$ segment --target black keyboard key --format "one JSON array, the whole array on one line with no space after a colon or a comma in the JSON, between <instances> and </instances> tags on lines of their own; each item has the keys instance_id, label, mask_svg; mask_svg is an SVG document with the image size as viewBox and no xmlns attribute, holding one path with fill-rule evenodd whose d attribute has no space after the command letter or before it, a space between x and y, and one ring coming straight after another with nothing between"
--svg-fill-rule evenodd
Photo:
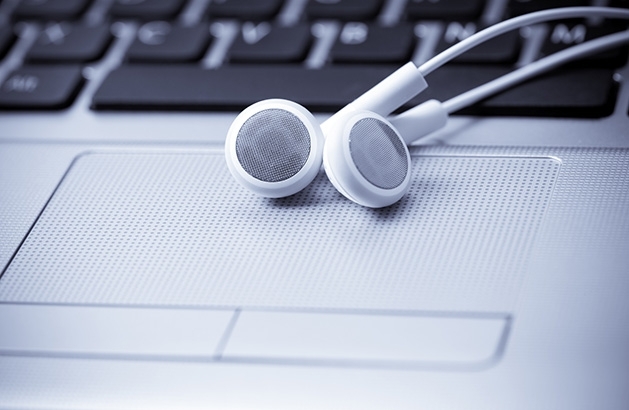
<instances>
[{"instance_id":1,"label":"black keyboard key","mask_svg":"<svg viewBox=\"0 0 629 410\"><path fill-rule=\"evenodd\" d=\"M3 58L10 48L14 41L15 37L12 27L8 25L0 27L0 58Z\"/></svg>"},{"instance_id":2,"label":"black keyboard key","mask_svg":"<svg viewBox=\"0 0 629 410\"><path fill-rule=\"evenodd\" d=\"M508 8L510 16L516 16L541 10L560 7L581 6L590 6L590 0L510 0L508 4Z\"/></svg>"},{"instance_id":3,"label":"black keyboard key","mask_svg":"<svg viewBox=\"0 0 629 410\"><path fill-rule=\"evenodd\" d=\"M59 109L69 106L78 92L83 81L80 67L74 66L25 66L11 74L4 82L0 88L0 109Z\"/></svg>"},{"instance_id":4,"label":"black keyboard key","mask_svg":"<svg viewBox=\"0 0 629 410\"><path fill-rule=\"evenodd\" d=\"M279 11L282 5L283 0L222 0L216 1L211 1L208 11L210 18L235 18L243 20L251 20L253 21L268 20L275 16Z\"/></svg>"},{"instance_id":5,"label":"black keyboard key","mask_svg":"<svg viewBox=\"0 0 629 410\"><path fill-rule=\"evenodd\" d=\"M90 26L66 23L50 23L43 30L37 40L29 51L26 57L28 61L33 62L59 63L64 62L86 62L95 60L101 57L112 39L108 25Z\"/></svg>"},{"instance_id":6,"label":"black keyboard key","mask_svg":"<svg viewBox=\"0 0 629 410\"><path fill-rule=\"evenodd\" d=\"M519 54L521 38L518 31L512 31L487 41L471 49L453 60L453 63L478 63L505 64L514 63L517 59ZM444 31L434 52L439 53L447 49L453 45L477 32L477 24L473 22L450 22L446 26Z\"/></svg>"},{"instance_id":7,"label":"black keyboard key","mask_svg":"<svg viewBox=\"0 0 629 410\"><path fill-rule=\"evenodd\" d=\"M348 21L353 20L364 20L373 19L378 13L382 5L382 0L337 0L333 1L325 0L309 0L306 9L306 14L312 19L335 19Z\"/></svg>"},{"instance_id":8,"label":"black keyboard key","mask_svg":"<svg viewBox=\"0 0 629 410\"><path fill-rule=\"evenodd\" d=\"M71 19L79 17L86 9L91 0L22 0L17 7L15 11L15 16L19 19L45 19L54 20Z\"/></svg>"},{"instance_id":9,"label":"black keyboard key","mask_svg":"<svg viewBox=\"0 0 629 410\"><path fill-rule=\"evenodd\" d=\"M229 62L241 62L276 63L301 61L305 58L311 40L310 29L308 25L284 26L274 26L267 22L256 23L246 22L242 25L240 34L229 51Z\"/></svg>"},{"instance_id":10,"label":"black keyboard key","mask_svg":"<svg viewBox=\"0 0 629 410\"><path fill-rule=\"evenodd\" d=\"M567 117L586 118L598 118L610 115L613 111L615 105L617 86L613 79L613 70L598 68L564 68L526 82L487 99L480 103L462 110L459 114L502 116ZM433 98L443 101L507 73L511 69L494 66L445 66L427 76L428 89L412 101L411 105Z\"/></svg>"},{"instance_id":11,"label":"black keyboard key","mask_svg":"<svg viewBox=\"0 0 629 410\"><path fill-rule=\"evenodd\" d=\"M310 70L295 66L233 66L210 71L192 66L158 66L150 67L124 66L112 72L94 96L93 105L95 109L116 110L240 110L257 101L268 98L284 98L295 101L313 110L330 112L337 110L354 99L393 71L397 67L375 66L368 67L350 66L332 66L319 70ZM556 117L601 117L609 115L613 111L616 95L616 85L612 79L613 71L609 69L576 68L547 75L513 88L462 111L460 114ZM429 88L407 106L433 98L443 101L509 72L509 68L494 66L459 66L444 66L427 77Z\"/></svg>"},{"instance_id":12,"label":"black keyboard key","mask_svg":"<svg viewBox=\"0 0 629 410\"><path fill-rule=\"evenodd\" d=\"M179 66L174 65L149 67L131 66L124 66L112 72L93 97L93 107L97 109L120 110L240 110L257 101L269 98L284 98L298 102L313 110L334 111L351 101L392 72L397 67L382 67L334 66L319 70L311 70L298 66L227 66L214 70L207 70L192 66Z\"/></svg>"},{"instance_id":13,"label":"black keyboard key","mask_svg":"<svg viewBox=\"0 0 629 410\"><path fill-rule=\"evenodd\" d=\"M130 18L144 20L166 19L175 16L181 9L185 0L116 0L111 8L111 12L115 17L126 18Z\"/></svg>"},{"instance_id":14,"label":"black keyboard key","mask_svg":"<svg viewBox=\"0 0 629 410\"><path fill-rule=\"evenodd\" d=\"M627 24L606 21L602 24L594 26L590 26L583 22L576 22L564 22L556 24L550 27L549 33L541 49L540 58L554 53L574 45L623 30L627 29ZM574 65L598 66L603 67L619 67L624 65L627 60L628 48L626 45L621 47L617 47L607 51L588 56L572 63Z\"/></svg>"},{"instance_id":15,"label":"black keyboard key","mask_svg":"<svg viewBox=\"0 0 629 410\"><path fill-rule=\"evenodd\" d=\"M207 24L201 24L194 26L179 26L163 21L145 23L138 31L136 39L127 52L127 59L131 62L188 62L198 60L204 55L210 41L209 28Z\"/></svg>"},{"instance_id":16,"label":"black keyboard key","mask_svg":"<svg viewBox=\"0 0 629 410\"><path fill-rule=\"evenodd\" d=\"M491 115L524 115L544 117L561 117L598 118L611 115L614 110L617 92L617 84L613 79L613 70L609 69L583 68L572 68L558 71L528 82L519 87L504 92L488 100L481 105L481 111Z\"/></svg>"},{"instance_id":17,"label":"black keyboard key","mask_svg":"<svg viewBox=\"0 0 629 410\"><path fill-rule=\"evenodd\" d=\"M407 12L409 19L418 20L429 19L452 20L470 20L475 19L481 14L484 3L484 0L409 0L407 7Z\"/></svg>"},{"instance_id":18,"label":"black keyboard key","mask_svg":"<svg viewBox=\"0 0 629 410\"><path fill-rule=\"evenodd\" d=\"M414 38L412 26L404 24L392 27L383 27L378 25L359 22L349 22L344 25L336 42L331 51L331 58L334 63L402 63L409 60L414 46Z\"/></svg>"}]
</instances>

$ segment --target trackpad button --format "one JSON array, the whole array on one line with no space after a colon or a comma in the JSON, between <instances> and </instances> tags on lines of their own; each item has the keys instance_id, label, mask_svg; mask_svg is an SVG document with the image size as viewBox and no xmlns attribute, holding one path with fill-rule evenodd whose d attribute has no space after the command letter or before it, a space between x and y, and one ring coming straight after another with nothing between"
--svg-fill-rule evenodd
<instances>
[{"instance_id":1,"label":"trackpad button","mask_svg":"<svg viewBox=\"0 0 629 410\"><path fill-rule=\"evenodd\" d=\"M127 358L133 359L150 358L193 359L213 360L215 350L233 315L233 311L153 308L127 308L83 306L0 304L0 353L51 356Z\"/></svg>"},{"instance_id":2,"label":"trackpad button","mask_svg":"<svg viewBox=\"0 0 629 410\"><path fill-rule=\"evenodd\" d=\"M439 365L474 366L491 364L497 357L506 334L509 320L508 316L492 315L477 317L441 315L388 315L251 311L244 310L239 316L222 356L222 360L244 361L332 363L346 364Z\"/></svg>"}]
</instances>

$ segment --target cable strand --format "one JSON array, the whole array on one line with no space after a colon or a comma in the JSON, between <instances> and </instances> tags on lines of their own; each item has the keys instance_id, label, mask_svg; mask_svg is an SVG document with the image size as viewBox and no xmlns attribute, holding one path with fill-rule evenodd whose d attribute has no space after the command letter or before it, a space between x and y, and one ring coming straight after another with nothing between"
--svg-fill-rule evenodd
<instances>
[{"instance_id":1,"label":"cable strand","mask_svg":"<svg viewBox=\"0 0 629 410\"><path fill-rule=\"evenodd\" d=\"M527 14L506 20L482 30L452 46L434 57L419 67L418 70L423 76L427 75L436 69L474 47L485 42L490 39L515 29L552 20L558 20L571 18L594 17L598 17L618 19L629 19L629 10L617 8L603 7L567 7L563 8L544 10Z\"/></svg>"},{"instance_id":2,"label":"cable strand","mask_svg":"<svg viewBox=\"0 0 629 410\"><path fill-rule=\"evenodd\" d=\"M599 52L619 46L625 43L629 43L629 30L627 30L595 39L560 51L536 61L496 79L450 99L442 103L443 108L450 114L475 103L519 83L571 61Z\"/></svg>"}]
</instances>

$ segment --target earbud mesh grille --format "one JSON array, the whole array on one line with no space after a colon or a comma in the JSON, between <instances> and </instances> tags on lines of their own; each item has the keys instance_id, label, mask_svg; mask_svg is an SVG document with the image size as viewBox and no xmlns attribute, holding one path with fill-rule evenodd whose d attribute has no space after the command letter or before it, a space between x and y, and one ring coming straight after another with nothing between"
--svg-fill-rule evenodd
<instances>
[{"instance_id":1,"label":"earbud mesh grille","mask_svg":"<svg viewBox=\"0 0 629 410\"><path fill-rule=\"evenodd\" d=\"M393 189L400 185L404 180L408 172L409 166L404 144L397 135L386 123L374 118L366 118L358 121L351 129L349 144L351 157L362 176L377 187L385 189Z\"/></svg>"},{"instance_id":2,"label":"earbud mesh grille","mask_svg":"<svg viewBox=\"0 0 629 410\"><path fill-rule=\"evenodd\" d=\"M285 180L297 174L307 162L311 150L310 137L308 130L298 117L288 111L280 109L268 109L259 112L249 118L243 125L238 133L236 140L236 152L238 160L246 172L257 179L267 182L277 182Z\"/></svg>"}]
</instances>

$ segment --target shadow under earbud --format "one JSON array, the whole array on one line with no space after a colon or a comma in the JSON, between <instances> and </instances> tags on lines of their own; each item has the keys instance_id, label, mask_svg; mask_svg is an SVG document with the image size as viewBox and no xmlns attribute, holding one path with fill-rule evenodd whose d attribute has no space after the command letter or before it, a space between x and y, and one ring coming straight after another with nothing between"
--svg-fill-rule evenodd
<instances>
[{"instance_id":1,"label":"shadow under earbud","mask_svg":"<svg viewBox=\"0 0 629 410\"><path fill-rule=\"evenodd\" d=\"M317 212L328 212L332 209L342 210L345 212L360 213L364 215L369 215L371 219L386 223L390 223L402 219L417 198L415 193L411 192L407 193L401 200L389 206L381 208L373 208L363 207L349 200L337 191L327 178L325 173L321 172L310 185L303 190L291 196L280 198L260 198L267 204L275 208L294 209L305 209L314 210Z\"/></svg>"},{"instance_id":2,"label":"shadow under earbud","mask_svg":"<svg viewBox=\"0 0 629 410\"><path fill-rule=\"evenodd\" d=\"M384 222L393 222L400 219L405 215L407 211L409 206L412 206L414 194L408 192L402 199L393 204L386 207L380 208L363 208L372 215L373 219Z\"/></svg>"},{"instance_id":3,"label":"shadow under earbud","mask_svg":"<svg viewBox=\"0 0 629 410\"><path fill-rule=\"evenodd\" d=\"M279 198L265 198L265 201L274 207L295 208L320 207L324 205L329 205L337 201L346 201L344 197L336 190L328 180L324 172L322 170L315 178L312 183L302 190L290 196Z\"/></svg>"}]
</instances>

